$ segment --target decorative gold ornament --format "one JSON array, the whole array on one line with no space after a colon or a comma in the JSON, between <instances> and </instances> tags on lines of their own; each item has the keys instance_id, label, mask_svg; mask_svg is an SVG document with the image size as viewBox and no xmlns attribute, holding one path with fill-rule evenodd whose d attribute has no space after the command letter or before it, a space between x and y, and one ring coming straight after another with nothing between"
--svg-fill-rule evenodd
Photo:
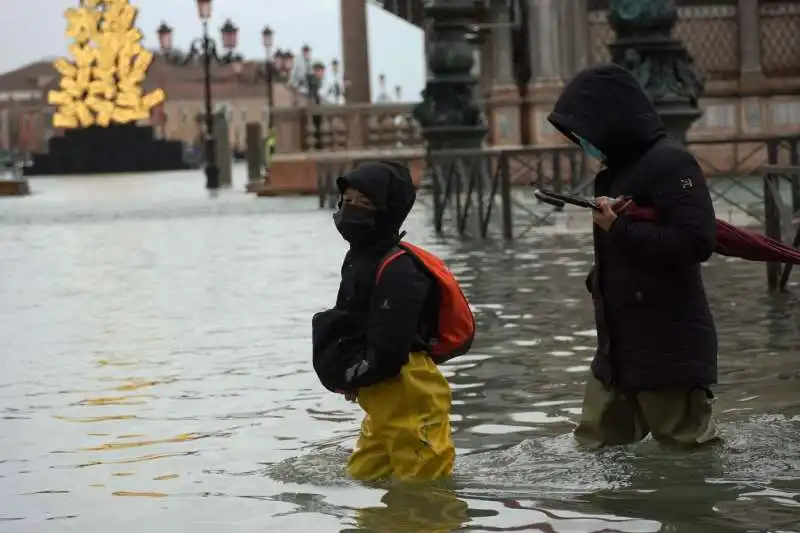
<instances>
[{"instance_id":1,"label":"decorative gold ornament","mask_svg":"<svg viewBox=\"0 0 800 533\"><path fill-rule=\"evenodd\" d=\"M154 55L140 45L142 34L134 25L138 10L126 0L81 0L79 7L68 9L64 15L67 21L66 36L73 41L68 48L72 61L62 58L55 60L53 66L61 74L60 89L48 92L48 102L58 107L53 119L53 127L70 129L95 125L106 127L113 123L124 124L148 119L151 109L165 101L165 93L161 88L144 95L141 86Z\"/></svg>"}]
</instances>

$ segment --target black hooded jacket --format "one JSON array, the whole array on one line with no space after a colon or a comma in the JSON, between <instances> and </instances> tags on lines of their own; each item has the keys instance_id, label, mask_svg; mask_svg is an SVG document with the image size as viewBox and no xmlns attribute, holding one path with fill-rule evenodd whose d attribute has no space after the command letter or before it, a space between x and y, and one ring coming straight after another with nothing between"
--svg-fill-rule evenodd
<instances>
[{"instance_id":1,"label":"black hooded jacket","mask_svg":"<svg viewBox=\"0 0 800 533\"><path fill-rule=\"evenodd\" d=\"M635 78L624 68L614 65L603 65L582 70L566 87L549 118L552 124L573 141L583 137L603 152L606 166L595 178L595 195L608 197L631 196L639 206L654 207L658 214L658 223L620 216L606 232L594 226L595 264L587 279L587 287L593 294L598 335L598 351L592 365L593 374L604 383L625 389L706 388L717 380L717 338L701 275L701 264L712 255L715 239L715 214L707 185L701 169L693 155L680 143L667 136L662 122L650 100Z\"/></svg>"},{"instance_id":2,"label":"black hooded jacket","mask_svg":"<svg viewBox=\"0 0 800 533\"><path fill-rule=\"evenodd\" d=\"M428 350L429 346L422 340L425 336L428 302L434 295L432 281L409 254L404 254L391 261L383 270L376 286L377 268L389 254L397 250L401 227L414 204L416 193L408 168L401 163L383 161L362 164L338 180L337 185L342 193L350 186L365 195L379 209L376 216L377 238L367 245L349 248L340 271L342 276L335 308L315 315L313 322L314 367L324 386L332 391L353 391L396 376L407 361L411 351Z\"/></svg>"}]
</instances>

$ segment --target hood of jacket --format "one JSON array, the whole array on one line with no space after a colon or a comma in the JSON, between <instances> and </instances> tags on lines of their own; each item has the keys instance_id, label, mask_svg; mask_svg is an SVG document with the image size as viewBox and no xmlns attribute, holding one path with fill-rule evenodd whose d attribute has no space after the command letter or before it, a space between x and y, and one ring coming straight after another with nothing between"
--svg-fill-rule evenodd
<instances>
[{"instance_id":1,"label":"hood of jacket","mask_svg":"<svg viewBox=\"0 0 800 533\"><path fill-rule=\"evenodd\" d=\"M376 217L376 224L381 234L387 237L394 237L399 235L400 229L412 208L416 198L416 189L414 185L407 165L394 161L365 162L336 180L340 193L351 187L360 192L369 199L378 210Z\"/></svg>"},{"instance_id":2,"label":"hood of jacket","mask_svg":"<svg viewBox=\"0 0 800 533\"><path fill-rule=\"evenodd\" d=\"M662 137L666 136L665 126L648 96L630 72L622 67L611 64L591 67L581 71L570 81L557 101L548 121L562 133L576 143L582 137L601 150L606 157L606 164L611 167L637 159Z\"/></svg>"}]
</instances>

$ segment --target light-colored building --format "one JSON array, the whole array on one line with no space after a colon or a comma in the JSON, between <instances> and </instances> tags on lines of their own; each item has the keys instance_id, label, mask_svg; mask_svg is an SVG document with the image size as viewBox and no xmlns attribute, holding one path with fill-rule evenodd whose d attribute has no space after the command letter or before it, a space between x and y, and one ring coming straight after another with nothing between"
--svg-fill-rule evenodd
<instances>
[{"instance_id":1,"label":"light-colored building","mask_svg":"<svg viewBox=\"0 0 800 533\"><path fill-rule=\"evenodd\" d=\"M269 119L269 111L266 80L263 74L263 63L247 62L239 71L231 65L213 66L212 103L214 111L224 110L229 121L229 138L234 148L244 148L246 124L250 122L258 122L266 129ZM148 73L147 84L153 88L162 87L167 96L164 106L165 123L156 125L157 132L164 137L190 143L196 140L203 126L202 121L205 109L202 67L198 64L185 67L178 67L167 64L162 60L156 60ZM305 105L306 96L288 84L275 82L273 86L273 102L275 107L292 107Z\"/></svg>"},{"instance_id":2,"label":"light-colored building","mask_svg":"<svg viewBox=\"0 0 800 533\"><path fill-rule=\"evenodd\" d=\"M54 78L58 75L51 66L41 62L31 64L11 72L12 76L0 75L0 150L5 151L14 148L26 151L33 151L39 149L53 133L51 124L52 110L46 104L46 92L59 82Z\"/></svg>"},{"instance_id":3,"label":"light-colored building","mask_svg":"<svg viewBox=\"0 0 800 533\"><path fill-rule=\"evenodd\" d=\"M0 151L17 148L27 152L45 150L48 137L61 133L52 127L51 120L55 108L47 103L47 91L58 87L60 77L50 62L36 62L0 75ZM197 142L203 126L202 121L205 111L203 68L198 62L182 66L171 65L158 55L150 68L142 88L146 92L158 88L164 89L167 99L151 119L156 136L183 141L190 145ZM264 63L246 61L238 70L232 65L212 65L212 105L215 111L224 109L229 120L229 137L234 148L244 149L246 122L259 122L266 128L269 116L266 81L264 75ZM288 84L275 82L273 86L274 107L291 107L305 105L306 96Z\"/></svg>"}]
</instances>

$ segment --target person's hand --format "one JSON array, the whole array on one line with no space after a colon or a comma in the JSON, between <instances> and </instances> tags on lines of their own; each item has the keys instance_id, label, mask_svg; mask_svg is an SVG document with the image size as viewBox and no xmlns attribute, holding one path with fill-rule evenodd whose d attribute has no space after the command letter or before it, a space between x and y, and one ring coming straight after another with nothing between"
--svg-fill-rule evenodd
<instances>
[{"instance_id":1,"label":"person's hand","mask_svg":"<svg viewBox=\"0 0 800 533\"><path fill-rule=\"evenodd\" d=\"M613 210L613 206L617 200L612 198L604 197L598 197L596 200L600 208L600 210L593 211L592 215L594 223L604 231L608 231L611 226L617 218L617 214Z\"/></svg>"},{"instance_id":2,"label":"person's hand","mask_svg":"<svg viewBox=\"0 0 800 533\"><path fill-rule=\"evenodd\" d=\"M346 392L345 395L345 399L350 402L354 402L353 403L357 401L357 392Z\"/></svg>"}]
</instances>

